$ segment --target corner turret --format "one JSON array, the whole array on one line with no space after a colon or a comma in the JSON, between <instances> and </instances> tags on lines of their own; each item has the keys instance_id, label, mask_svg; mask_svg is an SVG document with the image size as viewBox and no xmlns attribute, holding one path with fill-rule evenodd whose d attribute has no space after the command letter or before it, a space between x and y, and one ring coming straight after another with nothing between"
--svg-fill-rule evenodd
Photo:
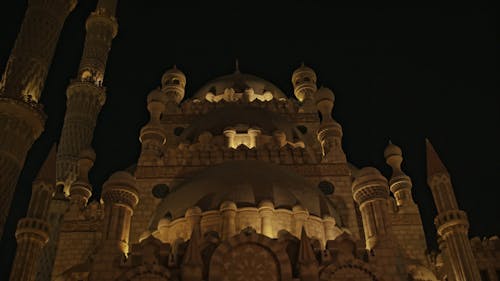
<instances>
[{"instance_id":1,"label":"corner turret","mask_svg":"<svg viewBox=\"0 0 500 281\"><path fill-rule=\"evenodd\" d=\"M296 97L302 104L304 112L314 112L314 95L317 90L317 84L316 86L317 78L316 74L312 68L305 66L303 62L300 67L293 72L291 80L294 88L294 93Z\"/></svg>"},{"instance_id":2,"label":"corner turret","mask_svg":"<svg viewBox=\"0 0 500 281\"><path fill-rule=\"evenodd\" d=\"M163 92L159 89L154 89L148 96L147 101L148 103L147 107L150 114L150 121L141 130L139 139L140 139L142 146L141 154L139 160L139 165L149 165L153 166L162 164L163 146L165 144L167 135L163 127L160 122L161 117L165 110L167 98Z\"/></svg>"},{"instance_id":3,"label":"corner turret","mask_svg":"<svg viewBox=\"0 0 500 281\"><path fill-rule=\"evenodd\" d=\"M341 145L343 133L341 125L332 118L332 109L333 111L335 97L333 93L329 88L322 87L317 91L315 99L317 107L320 112L322 118L317 133L317 138L321 145L322 149L322 162L333 163L346 163L346 157Z\"/></svg>"},{"instance_id":4,"label":"corner turret","mask_svg":"<svg viewBox=\"0 0 500 281\"><path fill-rule=\"evenodd\" d=\"M405 207L409 205L415 205L414 201L413 201L411 192L412 188L412 182L410 178L401 170L401 164L403 160L402 152L400 148L389 141L389 143L384 151L384 155L386 162L392 169L392 175L389 181L390 190L394 195L396 202L397 206L401 207Z\"/></svg>"},{"instance_id":5,"label":"corner turret","mask_svg":"<svg viewBox=\"0 0 500 281\"><path fill-rule=\"evenodd\" d=\"M161 90L166 96L166 113L175 113L179 111L178 106L184 97L185 93L186 77L182 71L181 71L174 65L171 69L167 70L163 75L161 81Z\"/></svg>"}]
</instances>

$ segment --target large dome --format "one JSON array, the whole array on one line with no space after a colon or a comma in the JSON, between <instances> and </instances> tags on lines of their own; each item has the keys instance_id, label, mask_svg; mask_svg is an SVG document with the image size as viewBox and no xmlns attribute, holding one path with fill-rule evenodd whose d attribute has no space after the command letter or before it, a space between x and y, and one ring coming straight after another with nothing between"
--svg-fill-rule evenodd
<instances>
[{"instance_id":1,"label":"large dome","mask_svg":"<svg viewBox=\"0 0 500 281\"><path fill-rule=\"evenodd\" d=\"M227 200L235 202L239 207L256 206L263 200L269 200L273 202L276 208L285 208L290 209L295 205L299 204L308 210L310 214L318 216L328 215L334 217L340 225L340 218L330 200L315 186L299 175L278 165L255 160L225 162L219 165L207 168L192 178L174 188L163 200L158 206L150 225L150 229L155 229L159 220L167 214L173 219L183 217L187 209L194 206L200 207L202 211L217 210L222 202Z\"/></svg>"},{"instance_id":2,"label":"large dome","mask_svg":"<svg viewBox=\"0 0 500 281\"><path fill-rule=\"evenodd\" d=\"M286 95L276 86L272 83L259 77L249 74L242 73L237 70L235 73L219 77L209 82L202 87L195 93L195 97L201 99L205 98L206 94L210 92L215 95L223 93L226 88L233 88L237 92L243 92L247 88L253 88L255 94L262 94L267 91L271 92L275 99L286 98Z\"/></svg>"}]
</instances>

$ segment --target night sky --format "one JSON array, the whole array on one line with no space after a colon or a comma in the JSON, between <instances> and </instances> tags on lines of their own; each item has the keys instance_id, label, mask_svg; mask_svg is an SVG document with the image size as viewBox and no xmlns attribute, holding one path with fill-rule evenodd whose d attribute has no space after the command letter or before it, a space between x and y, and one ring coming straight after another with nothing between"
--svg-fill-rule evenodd
<instances>
[{"instance_id":1,"label":"night sky","mask_svg":"<svg viewBox=\"0 0 500 281\"><path fill-rule=\"evenodd\" d=\"M187 97L211 79L234 71L234 61L238 57L241 71L259 76L274 83L292 97L291 73L303 62L314 69L318 76L318 86L330 87L337 96L333 116L344 127L343 147L350 162L359 167L374 166L389 177L391 170L385 163L383 151L389 139L402 148L404 157L403 168L414 182L413 195L420 208L429 246L436 248L433 220L436 211L426 179L425 154L425 137L429 138L450 172L459 206L467 212L471 223L470 235L483 237L500 234L499 174L500 162L500 100L498 89L497 39L494 9L473 9L459 10L419 9L413 10L385 9L367 10L330 8L301 2L284 10L244 2L219 10L207 5L177 6L170 1L120 1L117 12L119 31L111 50L104 82L108 92L107 100L99 116L93 143L98 158L89 177L97 193L105 180L115 171L127 168L136 162L140 151L139 130L148 120L145 96L160 83L162 73L174 64L187 75L186 93ZM83 47L85 19L96 5L96 1L81 1L67 20L61 35L41 99L48 117L45 130L29 152L20 178L5 232L0 247L0 280L7 280L15 249L15 223L26 214L31 190L31 183L53 143L58 141L63 123L66 97L65 92L69 82L76 74ZM0 68L3 72L26 9L26 1L11 1L10 7L3 3L0 19Z\"/></svg>"}]
</instances>

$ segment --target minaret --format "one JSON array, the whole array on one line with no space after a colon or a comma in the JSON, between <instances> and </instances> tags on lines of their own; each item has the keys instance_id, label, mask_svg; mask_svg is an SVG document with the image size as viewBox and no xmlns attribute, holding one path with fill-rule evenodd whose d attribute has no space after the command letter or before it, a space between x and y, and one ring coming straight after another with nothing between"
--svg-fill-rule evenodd
<instances>
[{"instance_id":1,"label":"minaret","mask_svg":"<svg viewBox=\"0 0 500 281\"><path fill-rule=\"evenodd\" d=\"M0 238L2 236L5 223L10 207L16 184L28 151L43 131L46 117L40 104L38 104L59 36L65 20L76 4L78 0L30 0L21 27L5 69L0 85L0 175L0 184L2 191L0 198Z\"/></svg>"},{"instance_id":2,"label":"minaret","mask_svg":"<svg viewBox=\"0 0 500 281\"><path fill-rule=\"evenodd\" d=\"M103 80L109 52L113 38L117 35L118 26L115 15L117 0L99 0L96 9L88 18L86 22L86 39L77 77L71 81L67 89L66 113L57 155L57 184L64 184L67 193L71 183L77 179L77 161L81 150L90 146L92 140L97 117L106 99L106 90L103 86Z\"/></svg>"},{"instance_id":3,"label":"minaret","mask_svg":"<svg viewBox=\"0 0 500 281\"><path fill-rule=\"evenodd\" d=\"M294 89L294 93L297 99L302 103L302 107L303 111L308 112L315 112L314 103L314 95L317 90L317 84L316 86L317 77L313 69L306 66L302 63L300 67L295 70L292 75L292 82Z\"/></svg>"},{"instance_id":4,"label":"minaret","mask_svg":"<svg viewBox=\"0 0 500 281\"><path fill-rule=\"evenodd\" d=\"M321 87L316 94L316 101L317 107L320 112L322 119L317 132L317 138L321 145L322 149L322 163L346 163L346 157L341 144L343 134L341 125L332 118L332 112L335 98L333 93L329 88Z\"/></svg>"},{"instance_id":5,"label":"minaret","mask_svg":"<svg viewBox=\"0 0 500 281\"><path fill-rule=\"evenodd\" d=\"M442 239L447 250L448 258L451 264L449 274L454 276L454 281L479 281L481 280L478 268L471 247L468 237L469 222L466 213L458 208L458 206L451 182L450 175L434 149L430 142L426 138L427 174L427 182L431 189L438 214L435 219L438 234Z\"/></svg>"},{"instance_id":6,"label":"minaret","mask_svg":"<svg viewBox=\"0 0 500 281\"><path fill-rule=\"evenodd\" d=\"M10 277L10 281L34 281L36 276L37 263L40 257L42 249L49 239L49 226L47 222L47 215L51 199L54 193L55 183L55 170L56 148L54 145L33 183L31 199L26 217L19 220L15 235L17 243L16 253Z\"/></svg>"}]
</instances>

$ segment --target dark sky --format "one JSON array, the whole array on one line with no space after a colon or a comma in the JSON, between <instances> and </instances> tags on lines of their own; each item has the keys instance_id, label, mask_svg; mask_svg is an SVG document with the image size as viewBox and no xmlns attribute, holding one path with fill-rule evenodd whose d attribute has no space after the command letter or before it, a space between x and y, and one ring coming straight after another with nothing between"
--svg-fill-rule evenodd
<instances>
[{"instance_id":1,"label":"dark sky","mask_svg":"<svg viewBox=\"0 0 500 281\"><path fill-rule=\"evenodd\" d=\"M332 88L336 95L334 117L344 128L343 146L349 161L358 166L375 166L388 176L390 171L383 158L383 151L389 138L403 149L405 160L402 167L414 182L413 195L420 208L429 246L435 247L434 206L425 175L425 136L430 139L451 174L459 206L468 213L471 224L470 236L489 236L500 233L498 194L500 147L500 99L498 95L498 72L495 9L469 9L460 10L418 9L413 10L391 9L362 10L354 9L338 9L301 2L284 10L246 3L218 9L207 5L176 6L170 1L120 1L118 8L119 33L113 42L104 83L108 90L107 100L99 117L93 143L98 158L90 176L97 191L109 175L136 162L140 149L138 138L139 130L148 120L146 97L151 90L158 86L163 72L175 63L187 76L187 97L212 78L233 72L235 58L239 59L241 71L264 77L292 96L291 73L303 61L317 72L318 84ZM83 47L85 20L97 1L81 1L68 19L62 32L41 100L48 115L45 131L29 152L19 182L8 223L0 248L0 279L6 279L15 248L14 230L16 221L25 215L31 190L31 184L51 145L59 140L65 109L65 91L70 79L76 74ZM11 1L10 7L3 6L0 18L0 70L3 71L26 8L26 1Z\"/></svg>"}]
</instances>

